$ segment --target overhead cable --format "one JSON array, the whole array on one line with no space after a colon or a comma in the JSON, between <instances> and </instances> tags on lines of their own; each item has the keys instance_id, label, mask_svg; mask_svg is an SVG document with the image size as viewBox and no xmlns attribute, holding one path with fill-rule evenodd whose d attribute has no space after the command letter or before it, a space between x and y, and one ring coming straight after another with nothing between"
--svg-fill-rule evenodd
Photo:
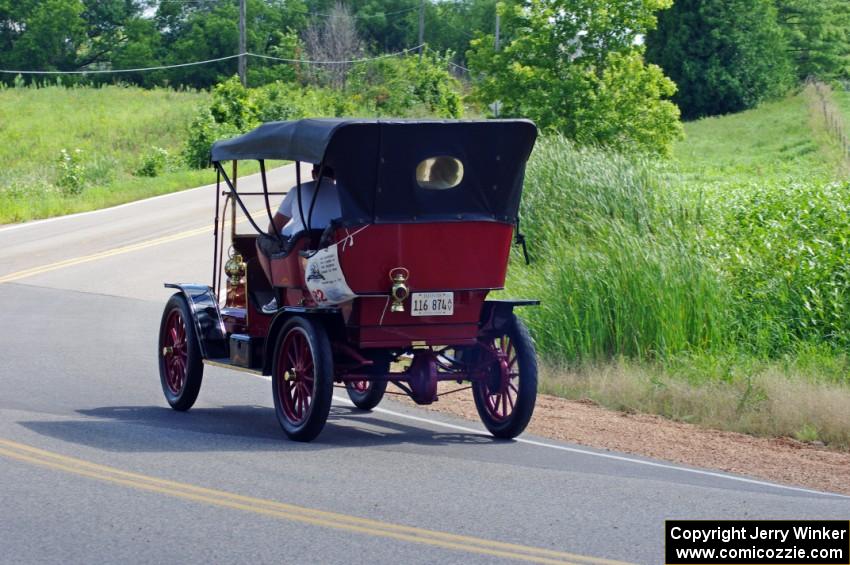
<instances>
[{"instance_id":1,"label":"overhead cable","mask_svg":"<svg viewBox=\"0 0 850 565\"><path fill-rule=\"evenodd\" d=\"M150 67L123 69L100 69L65 71L45 70L20 70L0 69L0 73L6 74L37 75L68 75L109 74L154 71L202 65L237 58L243 55L262 59L290 63L322 65L336 65L362 63L401 55L409 52L416 51L425 45L421 44L416 46L399 51L374 57L333 61L325 61L283 58L249 52L200 61Z\"/></svg>"},{"instance_id":2,"label":"overhead cable","mask_svg":"<svg viewBox=\"0 0 850 565\"><path fill-rule=\"evenodd\" d=\"M305 60L299 59L290 59L258 54L249 53L249 55L257 58L292 63L314 64L316 65L351 64L372 61L396 56L405 54L409 52L416 51L423 47L424 43L410 48L407 48L397 52L385 54L376 57L355 59L348 60L330 61Z\"/></svg>"}]
</instances>

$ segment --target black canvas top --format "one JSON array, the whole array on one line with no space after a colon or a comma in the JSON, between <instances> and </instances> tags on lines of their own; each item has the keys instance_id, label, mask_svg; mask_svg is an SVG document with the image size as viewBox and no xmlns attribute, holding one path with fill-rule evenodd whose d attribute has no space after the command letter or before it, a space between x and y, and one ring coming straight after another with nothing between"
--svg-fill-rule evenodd
<instances>
[{"instance_id":1,"label":"black canvas top","mask_svg":"<svg viewBox=\"0 0 850 565\"><path fill-rule=\"evenodd\" d=\"M338 182L343 224L440 220L488 220L516 222L525 167L537 134L536 126L529 120L412 120L304 119L296 121L267 123L241 136L215 143L211 153L212 161L254 159L275 159L325 163L333 168ZM416 181L416 166L426 158L451 155L463 164L463 180L452 189L435 190L422 187Z\"/></svg>"},{"instance_id":2,"label":"black canvas top","mask_svg":"<svg viewBox=\"0 0 850 565\"><path fill-rule=\"evenodd\" d=\"M367 121L339 119L304 119L296 121L272 122L264 124L243 135L214 143L211 152L211 158L213 162L229 160L260 159L272 159L302 161L318 163L322 160L329 142L337 128L344 125L376 123Z\"/></svg>"}]
</instances>

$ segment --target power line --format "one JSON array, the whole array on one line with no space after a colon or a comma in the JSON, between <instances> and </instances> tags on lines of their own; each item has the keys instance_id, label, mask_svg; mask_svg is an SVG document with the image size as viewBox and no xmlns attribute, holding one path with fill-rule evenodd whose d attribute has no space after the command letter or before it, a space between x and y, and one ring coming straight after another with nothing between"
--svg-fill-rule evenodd
<instances>
[{"instance_id":1,"label":"power line","mask_svg":"<svg viewBox=\"0 0 850 565\"><path fill-rule=\"evenodd\" d=\"M248 52L200 61L151 67L124 69L106 69L62 71L16 70L0 69L0 73L9 74L69 75L76 74L84 75L91 74L107 74L154 71L202 65L237 58L243 55L263 59L289 63L324 65L334 65L362 63L396 56L417 50L423 46L418 45L400 51L373 57L346 60L330 61L325 61L283 58Z\"/></svg>"},{"instance_id":2,"label":"power line","mask_svg":"<svg viewBox=\"0 0 850 565\"><path fill-rule=\"evenodd\" d=\"M392 53L385 54L375 57L346 60L332 61L324 61L281 58L267 55L248 53L248 55L258 58L291 63L314 64L318 65L325 64L351 64L372 61L396 56L420 49L425 44L421 44L416 46L408 48Z\"/></svg>"},{"instance_id":3,"label":"power line","mask_svg":"<svg viewBox=\"0 0 850 565\"><path fill-rule=\"evenodd\" d=\"M448 61L448 64L460 70L470 73L472 72L470 69L464 66L455 63L451 61Z\"/></svg>"},{"instance_id":4,"label":"power line","mask_svg":"<svg viewBox=\"0 0 850 565\"><path fill-rule=\"evenodd\" d=\"M217 58L192 62L169 65L151 67L124 69L99 69L87 70L65 71L16 70L0 69L0 73L9 74L30 74L53 75L80 74L99 74L120 73L141 72L194 66L212 63L231 59L239 57L242 54L236 54Z\"/></svg>"},{"instance_id":5,"label":"power line","mask_svg":"<svg viewBox=\"0 0 850 565\"><path fill-rule=\"evenodd\" d=\"M371 14L350 14L350 17L357 19L363 19L383 17L405 13L418 9L417 5L412 7L388 12L383 12ZM316 12L303 11L299 12L311 16L331 18L336 17L342 17L341 14L333 14ZM291 11L298 11L290 8Z\"/></svg>"},{"instance_id":6,"label":"power line","mask_svg":"<svg viewBox=\"0 0 850 565\"><path fill-rule=\"evenodd\" d=\"M357 19L363 19L384 17L406 13L418 9L418 6L411 7L387 12L380 12L372 14L349 14L350 17ZM306 10L300 10L287 6L286 10L292 12L303 14L313 17L323 17L327 18L344 17L340 14L313 12ZM196 4L202 4L204 0L160 0L161 3L169 3L189 5Z\"/></svg>"}]
</instances>

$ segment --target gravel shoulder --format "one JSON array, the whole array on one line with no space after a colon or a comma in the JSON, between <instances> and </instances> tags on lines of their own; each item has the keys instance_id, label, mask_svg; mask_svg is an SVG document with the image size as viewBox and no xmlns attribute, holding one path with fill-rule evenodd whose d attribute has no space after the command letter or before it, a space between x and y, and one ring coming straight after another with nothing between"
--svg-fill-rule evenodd
<instances>
[{"instance_id":1,"label":"gravel shoulder","mask_svg":"<svg viewBox=\"0 0 850 565\"><path fill-rule=\"evenodd\" d=\"M775 482L850 495L850 453L835 451L786 438L761 438L738 433L708 429L647 414L632 414L609 410L589 401L577 401L546 395L539 395L534 415L527 431L533 434L592 447L619 451L684 464L766 479ZM472 420L479 420L470 392L465 391L442 397L427 409L451 414ZM441 384L440 393L455 389L457 385ZM405 397L404 402L413 403Z\"/></svg>"}]
</instances>

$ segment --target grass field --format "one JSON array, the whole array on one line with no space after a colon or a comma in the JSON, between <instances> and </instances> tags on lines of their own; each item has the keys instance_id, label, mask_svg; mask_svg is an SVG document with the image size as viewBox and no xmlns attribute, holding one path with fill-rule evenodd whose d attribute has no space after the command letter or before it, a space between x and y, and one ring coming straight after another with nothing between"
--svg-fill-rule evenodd
<instances>
[{"instance_id":1,"label":"grass field","mask_svg":"<svg viewBox=\"0 0 850 565\"><path fill-rule=\"evenodd\" d=\"M186 126L197 106L208 98L205 93L109 86L98 88L65 88L56 86L43 88L0 88L0 134L5 142L0 147L0 162L4 168L0 180L0 224L98 208L175 190L210 183L210 172L190 170L180 163L179 155L185 138ZM155 178L134 175L144 157L152 153L154 147L164 149L169 157L165 172Z\"/></svg>"},{"instance_id":2,"label":"grass field","mask_svg":"<svg viewBox=\"0 0 850 565\"><path fill-rule=\"evenodd\" d=\"M508 294L541 298L542 306L521 312L532 330L545 367L541 390L574 398L588 397L615 409L649 412L723 429L822 441L838 448L850 448L850 363L845 352L850 344L850 271L845 250L850 239L850 195L840 151L810 108L809 93L803 92L748 112L686 124L687 138L677 145L673 162L613 154L601 149L575 147L565 140L551 137L540 141L529 165L523 208L523 224L534 261L529 268L513 260L508 286Z\"/></svg>"},{"instance_id":3,"label":"grass field","mask_svg":"<svg viewBox=\"0 0 850 565\"><path fill-rule=\"evenodd\" d=\"M722 187L731 184L767 180L772 181L794 179L833 179L841 172L843 164L840 152L818 120L816 113L810 111L811 95L805 91L778 101L766 103L755 109L732 115L708 118L685 124L685 138L675 145L674 158L684 179L701 188L708 186Z\"/></svg>"}]
</instances>

